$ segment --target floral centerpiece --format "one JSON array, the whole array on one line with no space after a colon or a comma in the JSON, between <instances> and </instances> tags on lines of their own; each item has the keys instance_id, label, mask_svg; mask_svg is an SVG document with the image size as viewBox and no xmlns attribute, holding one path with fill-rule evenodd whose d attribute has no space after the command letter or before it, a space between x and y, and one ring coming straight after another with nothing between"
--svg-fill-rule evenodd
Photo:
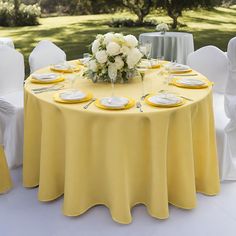
<instances>
[{"instance_id":1,"label":"floral centerpiece","mask_svg":"<svg viewBox=\"0 0 236 236\"><path fill-rule=\"evenodd\" d=\"M165 23L160 23L162 24L158 24L156 27L156 30L161 32L161 34L165 34L165 32L169 30L169 28L167 24Z\"/></svg>"},{"instance_id":2,"label":"floral centerpiece","mask_svg":"<svg viewBox=\"0 0 236 236\"><path fill-rule=\"evenodd\" d=\"M87 64L88 68L85 73L86 76L94 82L101 81L106 81L115 83L117 81L122 82L126 82L130 79L135 77L138 72L137 70L137 66L143 56L138 47L138 41L135 36L131 35L127 35L125 36L119 33L108 33L104 35L97 35L96 39L92 44L92 55L90 59Z\"/></svg>"}]
</instances>

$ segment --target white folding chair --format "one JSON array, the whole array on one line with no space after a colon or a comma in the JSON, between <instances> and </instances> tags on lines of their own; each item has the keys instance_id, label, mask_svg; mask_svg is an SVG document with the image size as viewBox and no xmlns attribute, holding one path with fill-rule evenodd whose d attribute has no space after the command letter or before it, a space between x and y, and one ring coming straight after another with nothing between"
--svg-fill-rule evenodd
<instances>
[{"instance_id":1,"label":"white folding chair","mask_svg":"<svg viewBox=\"0 0 236 236\"><path fill-rule=\"evenodd\" d=\"M3 141L4 149L9 167L16 167L22 164L23 154L23 99L23 86L25 73L24 70L24 62L23 55L14 49L7 46L0 46L0 108L1 130L3 137Z\"/></svg>"},{"instance_id":2,"label":"white folding chair","mask_svg":"<svg viewBox=\"0 0 236 236\"><path fill-rule=\"evenodd\" d=\"M216 132L217 142L218 155L220 168L220 173L221 179L224 179L224 163L225 159L226 139L225 128L229 120L225 113L224 104L224 96L228 74L229 67L228 63L228 59L224 52L214 46L206 46L192 53L188 56L187 63L190 67L201 73L205 76L210 80L214 82L213 91L213 105L214 111Z\"/></svg>"},{"instance_id":3,"label":"white folding chair","mask_svg":"<svg viewBox=\"0 0 236 236\"><path fill-rule=\"evenodd\" d=\"M227 54L229 61L229 75L226 87L225 96L225 110L227 115L230 120L228 124L225 129L226 134L227 146L225 154L224 171L224 179L231 180L236 180L236 36L229 41L228 45Z\"/></svg>"},{"instance_id":4,"label":"white folding chair","mask_svg":"<svg viewBox=\"0 0 236 236\"><path fill-rule=\"evenodd\" d=\"M61 63L66 61L66 56L65 52L53 43L52 42L47 40L42 40L44 41L40 41L36 47L34 48L29 57L29 62L31 74L37 70L50 65L53 64Z\"/></svg>"}]
</instances>

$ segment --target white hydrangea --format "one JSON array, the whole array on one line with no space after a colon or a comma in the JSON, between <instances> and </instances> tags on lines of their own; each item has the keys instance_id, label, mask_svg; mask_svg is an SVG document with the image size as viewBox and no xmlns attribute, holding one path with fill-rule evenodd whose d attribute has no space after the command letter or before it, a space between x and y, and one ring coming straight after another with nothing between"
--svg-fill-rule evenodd
<instances>
[{"instance_id":1,"label":"white hydrangea","mask_svg":"<svg viewBox=\"0 0 236 236\"><path fill-rule=\"evenodd\" d=\"M92 53L94 54L98 52L99 51L100 43L100 42L97 38L92 44Z\"/></svg>"},{"instance_id":2,"label":"white hydrangea","mask_svg":"<svg viewBox=\"0 0 236 236\"><path fill-rule=\"evenodd\" d=\"M95 55L95 57L99 63L103 64L107 62L108 58L108 56L105 50L100 50L102 51L98 51Z\"/></svg>"},{"instance_id":3,"label":"white hydrangea","mask_svg":"<svg viewBox=\"0 0 236 236\"><path fill-rule=\"evenodd\" d=\"M121 56L116 56L115 59L115 64L117 69L119 70L123 68L124 66L124 62Z\"/></svg>"},{"instance_id":4,"label":"white hydrangea","mask_svg":"<svg viewBox=\"0 0 236 236\"><path fill-rule=\"evenodd\" d=\"M119 44L115 42L110 42L107 46L106 48L107 50L108 55L113 56L115 56L119 54L120 52L120 48L121 48Z\"/></svg>"},{"instance_id":5,"label":"white hydrangea","mask_svg":"<svg viewBox=\"0 0 236 236\"><path fill-rule=\"evenodd\" d=\"M106 45L113 41L114 37L114 34L112 33L108 33L104 35L104 42Z\"/></svg>"},{"instance_id":6,"label":"white hydrangea","mask_svg":"<svg viewBox=\"0 0 236 236\"><path fill-rule=\"evenodd\" d=\"M90 60L88 64L89 69L93 71L93 72L97 72L98 68L96 61L97 60Z\"/></svg>"},{"instance_id":7,"label":"white hydrangea","mask_svg":"<svg viewBox=\"0 0 236 236\"><path fill-rule=\"evenodd\" d=\"M120 50L121 53L125 55L128 55L130 50L130 48L126 46L122 46Z\"/></svg>"},{"instance_id":8,"label":"white hydrangea","mask_svg":"<svg viewBox=\"0 0 236 236\"><path fill-rule=\"evenodd\" d=\"M138 45L138 41L136 37L132 35L128 35L124 36L124 38L126 42L129 47L137 47Z\"/></svg>"},{"instance_id":9,"label":"white hydrangea","mask_svg":"<svg viewBox=\"0 0 236 236\"><path fill-rule=\"evenodd\" d=\"M116 80L117 74L117 68L115 64L116 63L111 63L108 67L108 76L109 76L111 80Z\"/></svg>"},{"instance_id":10,"label":"white hydrangea","mask_svg":"<svg viewBox=\"0 0 236 236\"><path fill-rule=\"evenodd\" d=\"M141 52L136 48L132 48L129 53L127 57L127 61L128 67L129 69L133 69L135 67L142 57L143 56Z\"/></svg>"},{"instance_id":11,"label":"white hydrangea","mask_svg":"<svg viewBox=\"0 0 236 236\"><path fill-rule=\"evenodd\" d=\"M165 23L160 23L162 24L158 24L156 27L156 30L159 31L168 31L169 29L168 25Z\"/></svg>"}]
</instances>

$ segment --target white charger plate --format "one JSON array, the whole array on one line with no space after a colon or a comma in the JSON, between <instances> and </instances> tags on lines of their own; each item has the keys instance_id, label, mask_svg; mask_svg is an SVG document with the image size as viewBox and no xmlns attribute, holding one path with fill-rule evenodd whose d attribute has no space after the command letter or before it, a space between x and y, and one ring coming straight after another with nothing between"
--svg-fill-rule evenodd
<instances>
[{"instance_id":1,"label":"white charger plate","mask_svg":"<svg viewBox=\"0 0 236 236\"><path fill-rule=\"evenodd\" d=\"M59 94L60 99L67 101L81 100L85 98L86 96L87 95L83 92L79 90L72 90L70 91L66 91Z\"/></svg>"},{"instance_id":2,"label":"white charger plate","mask_svg":"<svg viewBox=\"0 0 236 236\"><path fill-rule=\"evenodd\" d=\"M105 98L101 98L100 101L101 105L102 105L109 108L121 108L125 106L129 103L129 99L124 97L103 97Z\"/></svg>"}]
</instances>

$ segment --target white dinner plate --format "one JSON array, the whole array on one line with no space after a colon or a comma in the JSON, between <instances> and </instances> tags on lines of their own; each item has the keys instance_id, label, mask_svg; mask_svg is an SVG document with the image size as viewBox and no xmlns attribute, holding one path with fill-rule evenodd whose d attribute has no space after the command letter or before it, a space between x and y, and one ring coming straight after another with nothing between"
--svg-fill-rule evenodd
<instances>
[{"instance_id":1,"label":"white dinner plate","mask_svg":"<svg viewBox=\"0 0 236 236\"><path fill-rule=\"evenodd\" d=\"M75 69L75 66L71 65L67 63L62 63L64 64L56 64L51 66L52 69L59 70L68 70Z\"/></svg>"},{"instance_id":2,"label":"white dinner plate","mask_svg":"<svg viewBox=\"0 0 236 236\"><path fill-rule=\"evenodd\" d=\"M125 106L129 103L129 99L124 97L105 97L101 99L100 100L101 105L102 105L109 108L121 108Z\"/></svg>"},{"instance_id":3,"label":"white dinner plate","mask_svg":"<svg viewBox=\"0 0 236 236\"><path fill-rule=\"evenodd\" d=\"M168 63L166 66L167 68L168 66L171 71L181 71L179 72L189 70L191 69L189 66L181 64L175 63Z\"/></svg>"},{"instance_id":4,"label":"white dinner plate","mask_svg":"<svg viewBox=\"0 0 236 236\"><path fill-rule=\"evenodd\" d=\"M87 95L83 92L79 90L73 90L69 91L66 91L59 94L59 97L63 100L67 101L80 100L84 99L86 96Z\"/></svg>"},{"instance_id":5,"label":"white dinner plate","mask_svg":"<svg viewBox=\"0 0 236 236\"><path fill-rule=\"evenodd\" d=\"M159 105L173 105L178 104L182 102L182 99L181 98L176 96L172 94L158 94L153 96L152 96L148 98L148 101L154 104Z\"/></svg>"},{"instance_id":6,"label":"white dinner plate","mask_svg":"<svg viewBox=\"0 0 236 236\"><path fill-rule=\"evenodd\" d=\"M33 74L31 75L33 79L40 81L53 81L57 79L58 77L58 75L53 73L47 73L43 74Z\"/></svg>"},{"instance_id":7,"label":"white dinner plate","mask_svg":"<svg viewBox=\"0 0 236 236\"><path fill-rule=\"evenodd\" d=\"M180 78L182 79L178 79L177 82L178 83L183 85L194 86L202 86L206 84L205 82L199 79L193 78Z\"/></svg>"}]
</instances>

